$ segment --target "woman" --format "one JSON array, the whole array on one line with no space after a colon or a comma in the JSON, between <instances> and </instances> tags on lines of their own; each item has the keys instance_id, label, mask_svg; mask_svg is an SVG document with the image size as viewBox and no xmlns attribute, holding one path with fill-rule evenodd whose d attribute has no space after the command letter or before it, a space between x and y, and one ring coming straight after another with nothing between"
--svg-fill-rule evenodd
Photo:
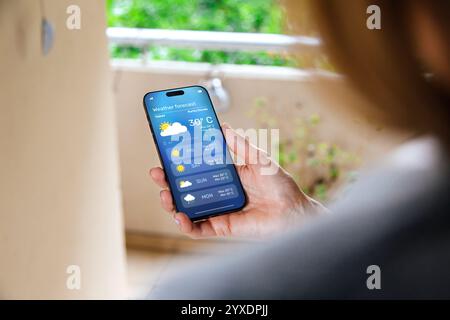
<instances>
[{"instance_id":1,"label":"woman","mask_svg":"<svg viewBox=\"0 0 450 320\"><path fill-rule=\"evenodd\" d=\"M171 214L183 233L195 238L219 236L259 237L276 233L284 234L288 227L301 225L299 229L261 248L242 253L233 258L217 262L201 272L201 277L180 275L181 282L178 290L162 290L158 296L173 298L363 298L450 297L450 218L448 214L449 166L447 155L449 139L448 133L450 85L450 5L449 1L337 1L317 0L311 2L325 46L334 62L358 90L372 100L375 107L391 125L410 130L423 137L414 139L402 146L381 164L379 169L362 176L350 193L331 208L332 214L320 214L326 211L321 205L304 194L285 171L281 170L275 176L260 176L258 165L246 164L237 169L249 198L248 206L240 212L213 218L195 225L182 213L174 212L173 202L161 168L153 168L150 172L152 179L162 188L161 201L163 208ZM224 125L226 138L232 151L254 148L228 126ZM381 29L370 30L366 25L368 5L378 5L381 10ZM286 4L291 23L295 25L304 6L297 1L291 1ZM380 269L384 285L370 286L366 280L373 265ZM318 216L305 223L304 218L311 215ZM246 148L236 148L241 143Z\"/></svg>"}]
</instances>

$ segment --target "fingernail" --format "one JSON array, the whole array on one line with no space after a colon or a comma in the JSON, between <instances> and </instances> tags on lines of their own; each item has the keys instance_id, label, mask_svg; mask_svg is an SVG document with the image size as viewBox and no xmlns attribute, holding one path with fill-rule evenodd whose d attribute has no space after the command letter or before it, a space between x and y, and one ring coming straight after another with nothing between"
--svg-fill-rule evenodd
<instances>
[{"instance_id":1,"label":"fingernail","mask_svg":"<svg viewBox=\"0 0 450 320\"><path fill-rule=\"evenodd\" d=\"M175 223L178 225L180 225L180 221L178 219L174 218Z\"/></svg>"}]
</instances>

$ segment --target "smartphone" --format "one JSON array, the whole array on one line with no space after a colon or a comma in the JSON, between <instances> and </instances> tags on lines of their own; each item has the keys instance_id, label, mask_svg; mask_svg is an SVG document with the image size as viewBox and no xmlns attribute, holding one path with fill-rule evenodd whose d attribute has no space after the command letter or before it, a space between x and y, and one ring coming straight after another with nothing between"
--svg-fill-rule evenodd
<instances>
[{"instance_id":1,"label":"smartphone","mask_svg":"<svg viewBox=\"0 0 450 320\"><path fill-rule=\"evenodd\" d=\"M184 212L193 221L203 220L215 216L241 210L246 204L246 195L232 159L211 100L207 90L201 86L190 86L179 88L150 92L144 95L144 107L151 131L174 201L177 212Z\"/></svg>"}]
</instances>

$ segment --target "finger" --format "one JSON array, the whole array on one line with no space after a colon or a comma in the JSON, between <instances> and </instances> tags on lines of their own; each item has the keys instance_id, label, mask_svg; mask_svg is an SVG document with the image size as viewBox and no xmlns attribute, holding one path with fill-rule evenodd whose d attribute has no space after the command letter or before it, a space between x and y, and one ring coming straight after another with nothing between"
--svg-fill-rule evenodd
<instances>
[{"instance_id":1,"label":"finger","mask_svg":"<svg viewBox=\"0 0 450 320\"><path fill-rule=\"evenodd\" d=\"M161 206L162 206L164 210L170 213L172 213L175 211L175 207L173 203L173 199L171 194L169 190L161 190L160 195Z\"/></svg>"},{"instance_id":2,"label":"finger","mask_svg":"<svg viewBox=\"0 0 450 320\"><path fill-rule=\"evenodd\" d=\"M152 179L158 186L165 189L166 188L168 188L168 186L163 169L159 167L155 167L151 169L150 170L149 172Z\"/></svg>"},{"instance_id":3,"label":"finger","mask_svg":"<svg viewBox=\"0 0 450 320\"><path fill-rule=\"evenodd\" d=\"M179 227L181 232L192 238L196 239L208 237L211 237L215 235L215 233L209 221L204 221L196 223L193 223L186 214L179 212L174 215L175 220Z\"/></svg>"},{"instance_id":4,"label":"finger","mask_svg":"<svg viewBox=\"0 0 450 320\"><path fill-rule=\"evenodd\" d=\"M222 126L227 144L232 152L239 158L238 162L243 160L244 164L257 164L261 157L266 155L265 152L254 145L249 141L248 137L245 137L230 127L227 123L223 123Z\"/></svg>"}]
</instances>

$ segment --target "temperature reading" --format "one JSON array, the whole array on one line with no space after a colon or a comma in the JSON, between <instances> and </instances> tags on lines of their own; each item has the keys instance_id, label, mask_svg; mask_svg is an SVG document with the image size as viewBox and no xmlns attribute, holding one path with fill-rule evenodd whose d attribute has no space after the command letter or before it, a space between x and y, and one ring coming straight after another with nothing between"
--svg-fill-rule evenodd
<instances>
[{"instance_id":1,"label":"temperature reading","mask_svg":"<svg viewBox=\"0 0 450 320\"><path fill-rule=\"evenodd\" d=\"M202 125L204 120L209 124L213 123L213 118L209 116L204 119L205 118L201 118L189 119L188 121L190 126L200 126Z\"/></svg>"}]
</instances>

